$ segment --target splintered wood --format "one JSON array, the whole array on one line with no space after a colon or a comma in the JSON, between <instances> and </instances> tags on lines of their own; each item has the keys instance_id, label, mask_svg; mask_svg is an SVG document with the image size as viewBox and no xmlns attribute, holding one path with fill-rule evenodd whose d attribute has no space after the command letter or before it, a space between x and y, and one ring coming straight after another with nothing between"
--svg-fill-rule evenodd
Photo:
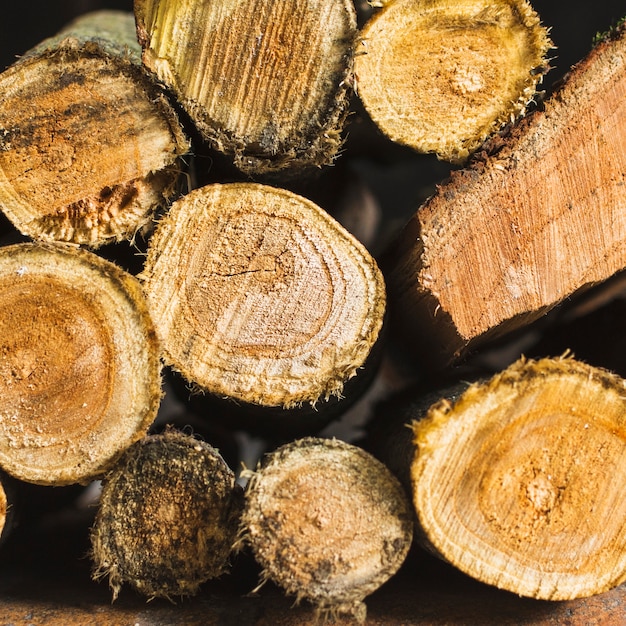
<instances>
[{"instance_id":1,"label":"splintered wood","mask_svg":"<svg viewBox=\"0 0 626 626\"><path fill-rule=\"evenodd\" d=\"M141 66L140 49L135 37L133 13L101 12L79 19L56 37L44 42L24 56L0 76L0 208L21 232L36 239L65 241L96 246L133 237L139 230L150 227L155 210L165 205L174 192L180 169L177 160L189 148L174 110L158 87Z\"/></svg>"},{"instance_id":2,"label":"splintered wood","mask_svg":"<svg viewBox=\"0 0 626 626\"><path fill-rule=\"evenodd\" d=\"M255 405L289 407L340 396L345 384L364 365L381 330L385 308L385 290L381 272L364 247L315 204L288 191L256 184L214 184L194 191L174 203L169 214L160 221L151 240L142 278L149 305L162 345L165 360L182 373L185 378L212 393Z\"/></svg>"},{"instance_id":3,"label":"splintered wood","mask_svg":"<svg viewBox=\"0 0 626 626\"><path fill-rule=\"evenodd\" d=\"M542 599L563 600L598 594L626 581L626 437L626 381L613 374L567 358L526 362L522 359L484 384L473 385L454 402L444 400L433 405L423 419L413 422L416 453L411 469L414 503L422 534L435 551L456 567L479 580L521 595Z\"/></svg>"},{"instance_id":4,"label":"splintered wood","mask_svg":"<svg viewBox=\"0 0 626 626\"><path fill-rule=\"evenodd\" d=\"M626 32L623 28L598 46L571 72L566 83L545 103L545 108L526 117L505 136L492 142L490 155L475 160L468 169L454 173L414 215L382 263L397 320L425 360L438 365L448 364L484 341L528 324L579 290L602 281L626 267L626 107Z\"/></svg>"},{"instance_id":5,"label":"splintered wood","mask_svg":"<svg viewBox=\"0 0 626 626\"><path fill-rule=\"evenodd\" d=\"M337 440L305 438L287 444L267 455L250 479L246 491L246 502L242 518L242 538L250 546L263 571L262 577L278 584L289 594L310 601L322 612L351 614L360 621L365 620L364 598L376 590L396 572L408 554L413 534L413 519L409 501L400 484L385 466L360 448Z\"/></svg>"},{"instance_id":6,"label":"splintered wood","mask_svg":"<svg viewBox=\"0 0 626 626\"><path fill-rule=\"evenodd\" d=\"M0 248L0 466L17 479L41 484L56 485L87 482L107 470L128 446L144 435L155 417L160 400L160 367L155 334L139 284L135 278L92 253L71 247L18 244Z\"/></svg>"},{"instance_id":7,"label":"splintered wood","mask_svg":"<svg viewBox=\"0 0 626 626\"><path fill-rule=\"evenodd\" d=\"M135 7L138 36L144 50L143 61L175 94L202 134L216 149L232 155L238 168L253 174L317 167L331 162L341 144L340 136L347 110L352 80L353 49L356 36L356 14L351 0L220 0L209 2L162 0L136 0Z\"/></svg>"},{"instance_id":8,"label":"splintered wood","mask_svg":"<svg viewBox=\"0 0 626 626\"><path fill-rule=\"evenodd\" d=\"M355 65L358 94L374 122L393 140L423 152L434 152L443 160L462 161L500 127L522 114L536 94L536 88L547 68L546 54L552 45L533 8L524 0L395 0L382 3L383 7L364 27Z\"/></svg>"}]
</instances>

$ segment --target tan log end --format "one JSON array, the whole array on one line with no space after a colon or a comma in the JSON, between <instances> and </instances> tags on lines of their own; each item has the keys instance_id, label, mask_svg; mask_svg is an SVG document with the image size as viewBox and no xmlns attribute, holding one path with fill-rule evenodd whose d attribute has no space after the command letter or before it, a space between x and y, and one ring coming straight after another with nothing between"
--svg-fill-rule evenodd
<instances>
[{"instance_id":1,"label":"tan log end","mask_svg":"<svg viewBox=\"0 0 626 626\"><path fill-rule=\"evenodd\" d=\"M552 45L536 13L525 0L431 0L424 2L396 0L385 4L363 27L362 40L355 59L355 71L359 96L369 114L381 130L393 140L422 152L435 152L442 160L463 161L484 142L488 136L523 113L536 93L537 86L547 68L546 54Z\"/></svg>"},{"instance_id":2,"label":"tan log end","mask_svg":"<svg viewBox=\"0 0 626 626\"><path fill-rule=\"evenodd\" d=\"M161 397L159 356L155 334L140 286L135 278L90 252L63 245L18 244L0 249L0 457L0 466L15 477L28 482L56 485L87 482L107 470L124 449L146 433L155 416Z\"/></svg>"},{"instance_id":3,"label":"tan log end","mask_svg":"<svg viewBox=\"0 0 626 626\"><path fill-rule=\"evenodd\" d=\"M241 488L236 484L234 475L217 451L207 443L172 429L162 434L148 436L129 448L104 481L97 515L91 533L92 556L95 579L107 576L115 599L124 583L149 598L195 595L204 581L220 576L227 570L230 553L237 534L243 501Z\"/></svg>"},{"instance_id":4,"label":"tan log end","mask_svg":"<svg viewBox=\"0 0 626 626\"><path fill-rule=\"evenodd\" d=\"M297 599L309 601L323 613L350 613L360 621L365 619L364 598L377 589L397 571L407 555L412 540L413 520L410 504L400 484L385 466L358 447L333 439L304 438L290 443L267 455L250 479L246 491L246 502L242 519L242 535L263 570L263 580L271 580Z\"/></svg>"},{"instance_id":5,"label":"tan log end","mask_svg":"<svg viewBox=\"0 0 626 626\"><path fill-rule=\"evenodd\" d=\"M164 358L188 380L216 395L260 406L288 408L341 396L345 383L362 368L381 332L385 308L385 289L381 272L365 248L317 205L290 192L261 184L215 184L194 191L174 203L170 212L159 223L151 240L142 278L150 309L163 348Z\"/></svg>"},{"instance_id":6,"label":"tan log end","mask_svg":"<svg viewBox=\"0 0 626 626\"><path fill-rule=\"evenodd\" d=\"M144 49L144 62L175 94L205 138L218 150L233 156L236 166L252 175L320 166L331 163L339 148L351 90L353 50L356 33L356 17L353 3L347 0L235 0L204 2L161 0L143 0L134 2L138 35Z\"/></svg>"},{"instance_id":7,"label":"tan log end","mask_svg":"<svg viewBox=\"0 0 626 626\"><path fill-rule=\"evenodd\" d=\"M64 241L97 247L110 242L132 239L138 231L150 229L155 211L172 197L181 174L179 157L189 149L175 111L155 83L142 68L139 58L126 43L128 30L134 31L133 13L114 12L113 26L97 39L92 32L103 19L103 28L111 23L109 11L89 15L68 31L30 52L0 75L0 91L3 95L0 105L0 207L18 230L32 238L48 241ZM116 28L122 32L121 43L114 39ZM112 37L111 43L103 39L104 35Z\"/></svg>"},{"instance_id":8,"label":"tan log end","mask_svg":"<svg viewBox=\"0 0 626 626\"><path fill-rule=\"evenodd\" d=\"M603 592L626 580L626 469L626 382L613 374L567 358L526 361L522 359L486 383L472 386L454 403L443 400L432 406L425 418L413 424L417 452L411 468L415 510L425 539L444 559L476 579L520 595L549 600L569 600Z\"/></svg>"}]
</instances>

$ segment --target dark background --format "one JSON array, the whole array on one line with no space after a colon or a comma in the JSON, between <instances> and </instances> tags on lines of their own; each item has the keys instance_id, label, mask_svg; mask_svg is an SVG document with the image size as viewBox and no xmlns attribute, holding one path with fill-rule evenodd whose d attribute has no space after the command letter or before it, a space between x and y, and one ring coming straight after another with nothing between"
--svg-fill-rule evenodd
<instances>
[{"instance_id":1,"label":"dark background","mask_svg":"<svg viewBox=\"0 0 626 626\"><path fill-rule=\"evenodd\" d=\"M605 31L620 18L626 15L626 0L535 0L532 4L546 26L551 28L552 38L557 47L553 64L555 68L550 74L552 82L586 54L596 33ZM5 0L0 23L0 66L2 70L20 55L43 39L54 34L72 18L87 11L105 8L132 10L133 0L36 0L17 2Z\"/></svg>"}]
</instances>

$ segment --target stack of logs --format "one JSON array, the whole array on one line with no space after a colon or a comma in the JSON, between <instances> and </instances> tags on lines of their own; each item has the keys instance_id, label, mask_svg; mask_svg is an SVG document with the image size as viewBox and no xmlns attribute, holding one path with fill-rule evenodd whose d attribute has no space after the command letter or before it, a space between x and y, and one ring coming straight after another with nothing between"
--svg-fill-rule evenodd
<instances>
[{"instance_id":1,"label":"stack of logs","mask_svg":"<svg viewBox=\"0 0 626 626\"><path fill-rule=\"evenodd\" d=\"M602 593L626 580L626 364L615 338L615 358L590 364L554 331L623 307L626 237L626 27L611 28L547 99L539 91L553 43L527 0L387 0L374 10L348 0L134 1L134 13L102 12L86 15L24 55L0 75L0 208L7 220L0 255L0 444L2 539L10 541L23 486L99 485L97 509L90 536L94 578L106 577L115 599L124 584L149 598L195 595L205 581L226 574L236 551L249 550L268 580L326 616L342 613L366 620L365 598L396 573L416 545L478 580L532 599L564 600ZM383 236L365 186L339 194L350 114L372 142L435 156L455 168L400 228ZM265 441L266 452L255 467L241 472L216 433L248 433ZM187 407L189 419L172 420L165 409L171 398ZM343 438L330 436L357 415L356 428Z\"/></svg>"}]
</instances>

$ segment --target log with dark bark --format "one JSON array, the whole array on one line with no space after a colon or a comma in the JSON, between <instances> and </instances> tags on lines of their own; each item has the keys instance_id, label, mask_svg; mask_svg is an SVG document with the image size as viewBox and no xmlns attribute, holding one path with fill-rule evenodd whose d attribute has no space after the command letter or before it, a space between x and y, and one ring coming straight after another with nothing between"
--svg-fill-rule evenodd
<instances>
[{"instance_id":1,"label":"log with dark bark","mask_svg":"<svg viewBox=\"0 0 626 626\"><path fill-rule=\"evenodd\" d=\"M92 556L95 578L107 577L115 600L123 584L127 584L148 598L196 595L201 584L226 572L232 547L236 538L243 501L241 486L236 484L234 475L216 449L201 439L170 429L161 434L148 436L129 448L105 478L95 521L91 533Z\"/></svg>"}]
</instances>

